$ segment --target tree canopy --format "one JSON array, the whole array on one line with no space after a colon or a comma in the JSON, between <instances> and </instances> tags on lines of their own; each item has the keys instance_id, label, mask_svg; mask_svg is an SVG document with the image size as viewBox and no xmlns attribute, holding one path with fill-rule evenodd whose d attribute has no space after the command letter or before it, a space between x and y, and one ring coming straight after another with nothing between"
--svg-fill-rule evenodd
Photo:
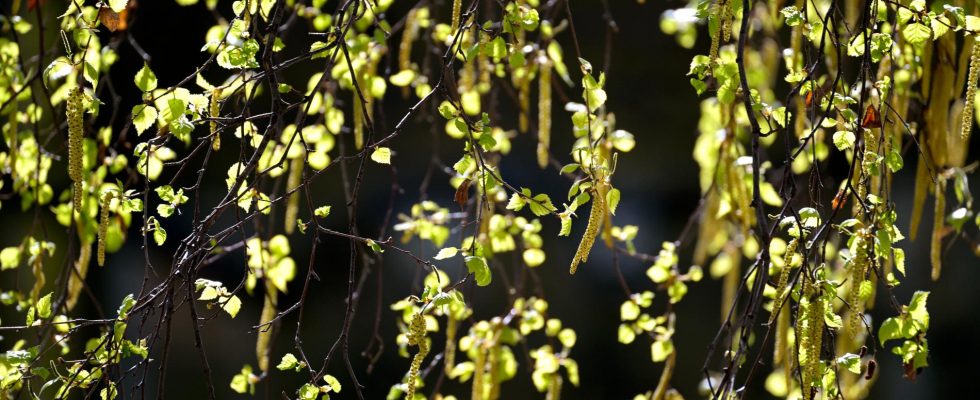
<instances>
[{"instance_id":1,"label":"tree canopy","mask_svg":"<svg viewBox=\"0 0 980 400\"><path fill-rule=\"evenodd\" d=\"M980 105L975 100L980 58L980 6L963 0L692 0L653 5L641 1L500 0L10 0L0 15L0 215L11 228L0 235L0 396L7 398L337 398L478 399L602 396L601 373L642 376L627 395L642 399L722 398L865 399L884 370L913 381L930 366L930 295L943 287L913 277L942 281L950 269L977 262L980 215L972 210L970 140ZM675 204L670 228L638 211L648 206L638 188L659 189L638 161L657 157L657 145L692 158L665 173L697 195ZM666 55L631 55L620 43L646 44L627 24L654 24L673 49ZM630 104L656 96L687 112L659 121ZM602 366L594 353L613 348L643 354L643 362ZM645 82L680 79L687 94L643 90ZM625 6L657 13L656 21L615 12ZM703 292L707 286L722 303L704 313ZM683 346L694 327L710 331L698 345ZM645 74L645 79L616 77L626 69ZM690 132L668 132L686 118Z\"/></svg>"}]
</instances>

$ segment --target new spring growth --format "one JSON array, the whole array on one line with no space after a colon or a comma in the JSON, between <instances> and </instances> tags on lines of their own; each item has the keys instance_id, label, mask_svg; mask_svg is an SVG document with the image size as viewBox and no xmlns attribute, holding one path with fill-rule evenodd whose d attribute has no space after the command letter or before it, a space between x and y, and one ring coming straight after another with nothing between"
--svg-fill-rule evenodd
<instances>
[{"instance_id":1,"label":"new spring growth","mask_svg":"<svg viewBox=\"0 0 980 400\"><path fill-rule=\"evenodd\" d=\"M539 65L539 75L538 130L537 160L539 167L543 169L547 167L549 160L549 154L551 123L551 109L552 105L551 96L551 80L552 64L546 54L542 54L538 57Z\"/></svg>"},{"instance_id":2,"label":"new spring growth","mask_svg":"<svg viewBox=\"0 0 980 400\"><path fill-rule=\"evenodd\" d=\"M74 210L78 211L81 207L82 196L83 164L82 160L83 154L83 137L84 133L83 120L84 109L83 102L83 94L80 88L76 86L70 90L67 100L66 109L66 115L69 129L68 146L69 155L68 160L68 174L73 184L72 197Z\"/></svg>"},{"instance_id":3,"label":"new spring growth","mask_svg":"<svg viewBox=\"0 0 980 400\"><path fill-rule=\"evenodd\" d=\"M107 230L109 222L109 210L112 199L115 197L116 193L110 190L103 193L100 206L100 216L98 228L98 237L97 260L99 267L104 266L105 260L106 246Z\"/></svg>"},{"instance_id":4,"label":"new spring growth","mask_svg":"<svg viewBox=\"0 0 980 400\"><path fill-rule=\"evenodd\" d=\"M210 96L209 113L212 119L209 124L210 130L212 137L212 149L216 151L220 150L221 143L220 138L220 133L218 129L218 122L214 119L218 118L220 110L220 105L219 101L222 89L219 87L214 87Z\"/></svg>"},{"instance_id":5,"label":"new spring growth","mask_svg":"<svg viewBox=\"0 0 980 400\"><path fill-rule=\"evenodd\" d=\"M426 322L421 310L413 315L408 336L408 344L411 346L418 346L419 350L413 358L410 368L408 379L406 399L415 399L416 382L419 377L421 365L429 350L429 346L426 337Z\"/></svg>"},{"instance_id":6,"label":"new spring growth","mask_svg":"<svg viewBox=\"0 0 980 400\"><path fill-rule=\"evenodd\" d=\"M593 202L588 221L587 227L572 261L570 268L570 274L575 274L577 270L579 263L587 261L590 251L593 246L598 232L602 224L606 211L606 206L604 197L601 190L591 189L591 195Z\"/></svg>"},{"instance_id":7,"label":"new spring growth","mask_svg":"<svg viewBox=\"0 0 980 400\"><path fill-rule=\"evenodd\" d=\"M960 134L962 139L966 140L970 134L972 129L974 114L975 93L977 88L978 68L980 68L980 40L975 39L973 44L970 61L969 73L967 83L965 105L963 110L962 119L961 130Z\"/></svg>"}]
</instances>

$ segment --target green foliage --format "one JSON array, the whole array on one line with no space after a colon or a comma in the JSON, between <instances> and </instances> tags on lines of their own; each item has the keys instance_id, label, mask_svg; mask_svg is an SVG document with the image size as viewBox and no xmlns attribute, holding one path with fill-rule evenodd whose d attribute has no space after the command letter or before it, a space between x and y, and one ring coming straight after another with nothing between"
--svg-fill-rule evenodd
<instances>
[{"instance_id":1,"label":"green foliage","mask_svg":"<svg viewBox=\"0 0 980 400\"><path fill-rule=\"evenodd\" d=\"M648 346L652 363L663 363L659 382L644 396L658 400L681 396L671 386L681 325L676 307L705 273L722 280L722 326L707 361L714 398L735 397L756 370L759 338L775 337L772 368L764 384L774 396L789 398L865 398L878 358L868 347L891 347L911 380L929 362L927 292L918 290L904 306L891 293L916 267L907 265L899 219L912 217L908 236L914 240L926 199L934 196L931 250L932 277L939 280L945 246L954 240L971 241L979 224L969 186L968 142L974 122L980 24L975 3L932 1L815 1L800 3L692 0L660 17L659 28L690 50L704 28L711 40L709 53L693 55L687 75L701 110L694 153L702 199L683 234L651 255L638 248L640 227L620 221L634 201L616 176L619 159L658 143L656 130L635 135L620 127L611 106L623 95L607 88L607 72L582 57L570 1L453 2L450 15L428 3L239 0L221 9L217 1L176 0L176 4L215 19L202 40L202 58L176 60L191 74L175 80L158 54L145 54L128 23L147 17L135 0L59 4L13 1L0 22L0 186L3 212L34 219L34 228L0 249L0 272L7 275L0 301L16 319L0 360L0 392L37 398L134 395L122 383L166 370L173 337L173 316L190 313L196 351L206 360L204 329L221 313L245 318L255 341L255 363L205 371L208 387L252 395L275 374L310 373L303 386L272 390L305 399L325 399L347 387L365 397L351 366L339 377L337 360L347 360L359 302L375 277L396 318L378 309L367 355L373 364L393 338L381 337L382 324L398 325L397 352L410 360L388 398L451 398L445 379L468 385L473 399L508 398L506 384L523 373L546 398L559 399L566 381L576 386L587 380L572 355L579 334L551 312L540 274L571 258L570 273L588 262L619 271L622 259L646 263L649 282L622 282L620 318L616 334L621 345ZM140 291L123 299L115 317L103 317L87 276L96 239L97 263L126 247L144 252L109 267L145 271ZM333 281L347 283L339 334L326 356L307 354L311 315L323 315L308 300ZM421 146L403 147L415 121L430 127L432 152L416 198L407 199L399 170L419 161ZM918 162L912 210L900 209L890 186L908 162ZM538 165L555 185L517 185L530 180L511 166L531 142ZM413 262L415 275L397 269L398 286L382 286L396 256ZM364 188L390 179L392 197L383 203L362 196ZM579 244L574 254L554 253L554 245L575 232ZM284 353L273 370L270 358L282 352L276 336L293 337L294 353ZM894 308L869 319L870 305L886 295ZM552 89L562 100L568 120L555 125ZM332 240L349 241L349 253L323 254ZM128 71L114 64L135 54L140 68ZM484 295L507 292L505 302L484 302ZM569 70L564 53L572 50L580 68ZM850 167L845 176L832 176L842 162ZM609 38L617 25L607 12ZM828 201L818 187L837 193Z\"/></svg>"}]
</instances>

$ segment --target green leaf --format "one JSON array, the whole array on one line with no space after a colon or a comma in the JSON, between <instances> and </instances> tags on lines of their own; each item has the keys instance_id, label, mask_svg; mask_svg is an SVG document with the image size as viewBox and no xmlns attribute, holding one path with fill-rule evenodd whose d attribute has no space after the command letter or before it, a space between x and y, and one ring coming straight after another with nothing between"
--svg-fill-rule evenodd
<instances>
[{"instance_id":1,"label":"green leaf","mask_svg":"<svg viewBox=\"0 0 980 400\"><path fill-rule=\"evenodd\" d=\"M325 218L329 216L331 211L331 206L322 206L320 207L319 207L314 210L314 214L319 218Z\"/></svg>"},{"instance_id":2,"label":"green leaf","mask_svg":"<svg viewBox=\"0 0 980 400\"><path fill-rule=\"evenodd\" d=\"M898 171L903 168L903 158L897 150L893 148L888 154L885 160L886 164L893 173Z\"/></svg>"},{"instance_id":3,"label":"green leaf","mask_svg":"<svg viewBox=\"0 0 980 400\"><path fill-rule=\"evenodd\" d=\"M133 119L133 123L138 133L141 134L153 124L157 120L158 114L156 108L149 105L140 104L135 106L132 111Z\"/></svg>"},{"instance_id":4,"label":"green leaf","mask_svg":"<svg viewBox=\"0 0 980 400\"><path fill-rule=\"evenodd\" d=\"M129 0L108 0L108 4L111 9L116 12L122 12L126 7Z\"/></svg>"},{"instance_id":5,"label":"green leaf","mask_svg":"<svg viewBox=\"0 0 980 400\"><path fill-rule=\"evenodd\" d=\"M222 309L229 314L232 318L236 317L241 308L242 303L239 297L233 295L227 298L227 299L222 306Z\"/></svg>"},{"instance_id":6,"label":"green leaf","mask_svg":"<svg viewBox=\"0 0 980 400\"><path fill-rule=\"evenodd\" d=\"M926 307L929 292L925 291L915 291L908 307L909 315L913 321L917 322L921 325L923 330L929 329L930 316Z\"/></svg>"},{"instance_id":7,"label":"green leaf","mask_svg":"<svg viewBox=\"0 0 980 400\"><path fill-rule=\"evenodd\" d=\"M550 197L545 194L538 194L531 199L533 200L528 202L528 203L532 212L537 216L543 216L548 214L557 210L553 205L550 199Z\"/></svg>"},{"instance_id":8,"label":"green leaf","mask_svg":"<svg viewBox=\"0 0 980 400\"><path fill-rule=\"evenodd\" d=\"M454 247L448 247L440 250L434 258L436 260L441 260L454 257L458 253L458 249Z\"/></svg>"},{"instance_id":9,"label":"green leaf","mask_svg":"<svg viewBox=\"0 0 980 400\"><path fill-rule=\"evenodd\" d=\"M166 242L167 236L167 232L161 226L157 226L153 233L153 237L155 242L158 246L162 246Z\"/></svg>"},{"instance_id":10,"label":"green leaf","mask_svg":"<svg viewBox=\"0 0 980 400\"><path fill-rule=\"evenodd\" d=\"M616 210L620 201L621 194L618 189L612 188L606 195L606 201L609 210L611 214L615 215Z\"/></svg>"},{"instance_id":11,"label":"green leaf","mask_svg":"<svg viewBox=\"0 0 980 400\"><path fill-rule=\"evenodd\" d=\"M464 257L468 272L474 274L475 280L478 286L486 286L490 284L492 276L488 265L483 257L471 256Z\"/></svg>"},{"instance_id":12,"label":"green leaf","mask_svg":"<svg viewBox=\"0 0 980 400\"><path fill-rule=\"evenodd\" d=\"M144 92L148 92L157 88L157 79L155 75L148 65L149 64L144 63L143 67L137 72L134 78L134 82L139 89Z\"/></svg>"},{"instance_id":13,"label":"green leaf","mask_svg":"<svg viewBox=\"0 0 980 400\"><path fill-rule=\"evenodd\" d=\"M837 364L843 366L852 373L859 374L861 373L861 357L856 354L848 353L837 358Z\"/></svg>"},{"instance_id":14,"label":"green leaf","mask_svg":"<svg viewBox=\"0 0 980 400\"><path fill-rule=\"evenodd\" d=\"M341 384L338 379L333 376L328 374L323 377L324 380L327 384L332 392L336 393L340 392L342 388Z\"/></svg>"},{"instance_id":15,"label":"green leaf","mask_svg":"<svg viewBox=\"0 0 980 400\"><path fill-rule=\"evenodd\" d=\"M384 251L379 244L377 244L374 240L368 239L366 243L374 252L379 253L383 253Z\"/></svg>"},{"instance_id":16,"label":"green leaf","mask_svg":"<svg viewBox=\"0 0 980 400\"><path fill-rule=\"evenodd\" d=\"M371 159L376 162L380 164L391 164L391 150L386 147L377 147L371 155Z\"/></svg>"},{"instance_id":17,"label":"green leaf","mask_svg":"<svg viewBox=\"0 0 980 400\"><path fill-rule=\"evenodd\" d=\"M674 351L673 342L669 339L664 340L658 340L654 342L651 346L651 355L653 362L663 362Z\"/></svg>"},{"instance_id":18,"label":"green leaf","mask_svg":"<svg viewBox=\"0 0 980 400\"><path fill-rule=\"evenodd\" d=\"M853 148L854 143L856 139L854 132L848 131L838 131L833 134L833 140L834 144L839 150L843 151L847 149Z\"/></svg>"},{"instance_id":19,"label":"green leaf","mask_svg":"<svg viewBox=\"0 0 980 400\"><path fill-rule=\"evenodd\" d=\"M506 207L506 209L514 211L520 211L526 204L525 199L516 192L511 195L511 196Z\"/></svg>"},{"instance_id":20,"label":"green leaf","mask_svg":"<svg viewBox=\"0 0 980 400\"><path fill-rule=\"evenodd\" d=\"M965 20L966 26L966 30L972 33L980 33L980 17L973 16L971 15L967 15Z\"/></svg>"},{"instance_id":21,"label":"green leaf","mask_svg":"<svg viewBox=\"0 0 980 400\"><path fill-rule=\"evenodd\" d=\"M299 389L298 394L298 399L303 400L316 400L316 399L320 392L318 387L310 383L306 383Z\"/></svg>"},{"instance_id":22,"label":"green leaf","mask_svg":"<svg viewBox=\"0 0 980 400\"><path fill-rule=\"evenodd\" d=\"M410 85L416 76L416 71L410 70L403 70L393 75L391 75L389 79L392 85L399 87L406 87ZM440 109L441 112L441 106Z\"/></svg>"},{"instance_id":23,"label":"green leaf","mask_svg":"<svg viewBox=\"0 0 980 400\"><path fill-rule=\"evenodd\" d=\"M908 42L914 46L921 47L932 38L932 32L929 26L919 23L911 23L904 28L902 32Z\"/></svg>"},{"instance_id":24,"label":"green leaf","mask_svg":"<svg viewBox=\"0 0 980 400\"><path fill-rule=\"evenodd\" d=\"M278 370L283 371L295 369L299 366L299 361L294 355L290 353L286 353L282 358L277 367Z\"/></svg>"},{"instance_id":25,"label":"green leaf","mask_svg":"<svg viewBox=\"0 0 980 400\"><path fill-rule=\"evenodd\" d=\"M0 251L0 270L4 270L13 269L18 267L20 263L20 254L21 252L19 247L7 247Z\"/></svg>"},{"instance_id":26,"label":"green leaf","mask_svg":"<svg viewBox=\"0 0 980 400\"><path fill-rule=\"evenodd\" d=\"M53 293L49 293L43 297L38 300L36 307L37 313L40 318L45 319L50 317L52 313L52 302L51 298Z\"/></svg>"}]
</instances>

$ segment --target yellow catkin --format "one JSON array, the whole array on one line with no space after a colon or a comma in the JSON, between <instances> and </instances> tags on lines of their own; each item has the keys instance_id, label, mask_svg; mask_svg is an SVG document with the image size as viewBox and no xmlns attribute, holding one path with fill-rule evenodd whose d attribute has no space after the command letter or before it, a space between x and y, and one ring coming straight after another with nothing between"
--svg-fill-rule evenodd
<instances>
[{"instance_id":1,"label":"yellow catkin","mask_svg":"<svg viewBox=\"0 0 980 400\"><path fill-rule=\"evenodd\" d=\"M820 357L824 324L825 302L822 296L819 295L810 302L806 324L808 325L807 332L808 337L806 350L807 354L806 363L803 367L805 369L803 387L804 400L809 400L813 398L812 394L814 386L813 382L819 382L820 376Z\"/></svg>"},{"instance_id":2,"label":"yellow catkin","mask_svg":"<svg viewBox=\"0 0 980 400\"><path fill-rule=\"evenodd\" d=\"M724 14L727 7L725 5L725 0L720 0L714 9L715 15L718 21L718 29L710 34L711 40L709 54L709 60L715 60L718 56L718 55L722 33L724 29L724 24L723 19L725 18Z\"/></svg>"},{"instance_id":3,"label":"yellow catkin","mask_svg":"<svg viewBox=\"0 0 980 400\"><path fill-rule=\"evenodd\" d=\"M91 259L91 241L87 245L83 242L79 249L79 256L74 265L74 270L69 272L69 276L68 289L66 301L66 307L69 311L73 309L76 304L79 297L84 286L84 281L87 274L88 267Z\"/></svg>"},{"instance_id":4,"label":"yellow catkin","mask_svg":"<svg viewBox=\"0 0 980 400\"><path fill-rule=\"evenodd\" d=\"M412 70L411 61L411 56L412 46L417 36L418 24L417 9L413 8L407 13L405 21L404 28L401 39L399 43L398 64L400 71ZM408 97L410 91L408 86L402 88L402 97Z\"/></svg>"},{"instance_id":5,"label":"yellow catkin","mask_svg":"<svg viewBox=\"0 0 980 400\"><path fill-rule=\"evenodd\" d=\"M539 66L539 90L538 113L538 135L537 158L539 167L543 169L547 167L549 160L550 134L551 128L551 110L552 106L551 91L551 80L552 64L546 57L542 56L543 61Z\"/></svg>"},{"instance_id":6,"label":"yellow catkin","mask_svg":"<svg viewBox=\"0 0 980 400\"><path fill-rule=\"evenodd\" d=\"M600 195L598 190L592 190L592 196L593 202L588 221L587 227L572 261L570 268L570 274L575 274L577 270L579 263L587 261L589 254L594 243L605 214L605 199Z\"/></svg>"},{"instance_id":7,"label":"yellow catkin","mask_svg":"<svg viewBox=\"0 0 980 400\"><path fill-rule=\"evenodd\" d=\"M847 332L851 338L856 337L861 330L862 325L862 321L861 317L864 311L864 302L860 296L860 289L865 279L865 275L870 263L869 254L865 240L860 236L854 239L858 242L855 244L856 253L849 266L851 275L851 279L849 291L847 295L847 301L850 308L848 321Z\"/></svg>"},{"instance_id":8,"label":"yellow catkin","mask_svg":"<svg viewBox=\"0 0 980 400\"><path fill-rule=\"evenodd\" d=\"M966 97L962 120L960 136L964 140L969 137L972 130L974 114L974 108L975 94L977 86L977 80L978 68L980 68L980 41L975 40L972 49L970 57L970 62L969 75L966 84Z\"/></svg>"},{"instance_id":9,"label":"yellow catkin","mask_svg":"<svg viewBox=\"0 0 980 400\"><path fill-rule=\"evenodd\" d=\"M363 148L364 140L364 121L363 106L358 95L355 93L353 97L353 121L355 148L359 150Z\"/></svg>"},{"instance_id":10,"label":"yellow catkin","mask_svg":"<svg viewBox=\"0 0 980 400\"><path fill-rule=\"evenodd\" d=\"M460 25L461 13L462 0L453 0L452 16L451 25L451 33L455 34L458 30Z\"/></svg>"},{"instance_id":11,"label":"yellow catkin","mask_svg":"<svg viewBox=\"0 0 980 400\"><path fill-rule=\"evenodd\" d=\"M212 137L212 149L216 151L220 150L221 143L220 138L220 134L217 121L214 119L219 117L220 109L220 105L219 101L222 89L219 87L214 87L210 96L209 113L212 119L209 123L210 130Z\"/></svg>"},{"instance_id":12,"label":"yellow catkin","mask_svg":"<svg viewBox=\"0 0 980 400\"><path fill-rule=\"evenodd\" d=\"M772 313L769 320L770 325L774 320L776 314L782 314L780 311L789 293L787 289L788 282L794 256L799 243L799 238L794 238L787 244L783 259L783 266L780 272L776 289L776 297Z\"/></svg>"},{"instance_id":13,"label":"yellow catkin","mask_svg":"<svg viewBox=\"0 0 980 400\"><path fill-rule=\"evenodd\" d=\"M927 164L923 157L919 157L916 170L915 187L913 197L913 204L909 232L910 241L916 239L929 187L931 183Z\"/></svg>"},{"instance_id":14,"label":"yellow catkin","mask_svg":"<svg viewBox=\"0 0 980 400\"><path fill-rule=\"evenodd\" d=\"M557 372L552 375L551 381L548 385L545 400L560 400L561 393L561 389L563 384L563 379L561 375Z\"/></svg>"},{"instance_id":15,"label":"yellow catkin","mask_svg":"<svg viewBox=\"0 0 980 400\"><path fill-rule=\"evenodd\" d=\"M421 311L413 315L408 336L408 344L411 346L419 346L419 351L414 356L411 364L408 378L406 399L415 399L416 382L419 377L421 365L429 350L428 343L426 339L426 323Z\"/></svg>"},{"instance_id":16,"label":"yellow catkin","mask_svg":"<svg viewBox=\"0 0 980 400\"><path fill-rule=\"evenodd\" d=\"M70 90L67 98L66 113L69 131L68 144L69 155L68 160L68 171L69 177L73 183L72 198L74 210L79 211L81 208L82 194L83 166L83 137L84 133L83 120L83 97L84 95L79 87L75 87Z\"/></svg>"},{"instance_id":17,"label":"yellow catkin","mask_svg":"<svg viewBox=\"0 0 980 400\"><path fill-rule=\"evenodd\" d=\"M290 161L289 169L289 174L287 178L286 191L293 190L299 187L301 183L303 170L306 158L306 151L302 150L300 155ZM297 191L289 195L284 216L284 230L286 234L292 234L297 224L298 209L300 196Z\"/></svg>"},{"instance_id":18,"label":"yellow catkin","mask_svg":"<svg viewBox=\"0 0 980 400\"><path fill-rule=\"evenodd\" d=\"M731 6L729 5L727 0L723 0L721 3L722 10L721 11L721 19L722 41L726 42L730 41L732 30L732 20L734 16L731 11Z\"/></svg>"},{"instance_id":19,"label":"yellow catkin","mask_svg":"<svg viewBox=\"0 0 980 400\"><path fill-rule=\"evenodd\" d=\"M260 327L258 331L255 350L258 363L259 369L264 372L268 371L273 332L273 327L271 322L275 317L277 313L277 289L272 280L266 279L265 288L266 290L264 303L260 318Z\"/></svg>"},{"instance_id":20,"label":"yellow catkin","mask_svg":"<svg viewBox=\"0 0 980 400\"><path fill-rule=\"evenodd\" d=\"M526 133L529 128L530 98L530 76L527 72L527 68L525 68L525 74L521 79L518 86L518 101L520 110L519 115L519 131L522 133Z\"/></svg>"},{"instance_id":21,"label":"yellow catkin","mask_svg":"<svg viewBox=\"0 0 980 400\"><path fill-rule=\"evenodd\" d=\"M46 282L46 279L43 268L43 257L40 255L33 257L32 268L32 273L35 278L35 282L31 292L31 299L36 302L39 298Z\"/></svg>"},{"instance_id":22,"label":"yellow catkin","mask_svg":"<svg viewBox=\"0 0 980 400\"><path fill-rule=\"evenodd\" d=\"M456 319L450 312L447 316L446 335L446 342L444 354L445 373L449 376L451 376L451 372L455 366L456 344L456 336L458 328L458 324Z\"/></svg>"},{"instance_id":23,"label":"yellow catkin","mask_svg":"<svg viewBox=\"0 0 980 400\"><path fill-rule=\"evenodd\" d=\"M657 386L651 397L651 400L664 400L669 387L669 383L673 374L676 363L676 349L668 356L665 362L663 370Z\"/></svg>"},{"instance_id":24,"label":"yellow catkin","mask_svg":"<svg viewBox=\"0 0 980 400\"><path fill-rule=\"evenodd\" d=\"M109 206L115 194L111 191L106 191L103 195L100 207L100 216L98 228L97 262L100 267L104 266L106 253L106 239L109 220Z\"/></svg>"},{"instance_id":25,"label":"yellow catkin","mask_svg":"<svg viewBox=\"0 0 980 400\"><path fill-rule=\"evenodd\" d=\"M934 281L939 279L942 265L942 233L944 227L945 207L945 197L946 181L941 177L937 177L935 189L935 202L933 228L931 239L931 277Z\"/></svg>"},{"instance_id":26,"label":"yellow catkin","mask_svg":"<svg viewBox=\"0 0 980 400\"><path fill-rule=\"evenodd\" d=\"M479 343L477 349L477 356L474 361L475 369L473 375L473 379L471 391L471 400L484 400L484 381L487 352L482 343Z\"/></svg>"},{"instance_id":27,"label":"yellow catkin","mask_svg":"<svg viewBox=\"0 0 980 400\"><path fill-rule=\"evenodd\" d=\"M789 323L789 310L782 310L776 319L773 362L774 366L783 365L783 368L790 369L789 344L789 332L790 328Z\"/></svg>"}]
</instances>

